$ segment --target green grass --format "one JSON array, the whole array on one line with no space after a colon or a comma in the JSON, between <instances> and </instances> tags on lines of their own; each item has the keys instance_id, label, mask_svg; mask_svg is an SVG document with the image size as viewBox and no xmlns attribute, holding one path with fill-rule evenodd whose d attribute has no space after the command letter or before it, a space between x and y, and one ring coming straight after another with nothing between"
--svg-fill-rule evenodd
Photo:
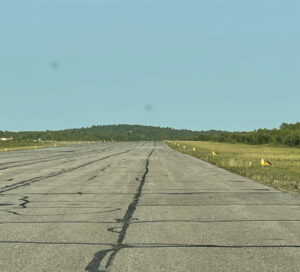
<instances>
[{"instance_id":1,"label":"green grass","mask_svg":"<svg viewBox=\"0 0 300 272\"><path fill-rule=\"evenodd\" d=\"M274 147L259 145L234 144L200 141L166 141L167 144L174 149L187 154L191 155L209 162L218 166L229 170L233 172L271 186L284 191L293 191L300 192L300 148ZM273 164L267 167L262 168L260 164L261 157L269 161ZM216 156L212 155L212 151L220 153ZM194 147L197 151L192 151Z\"/></svg>"}]
</instances>

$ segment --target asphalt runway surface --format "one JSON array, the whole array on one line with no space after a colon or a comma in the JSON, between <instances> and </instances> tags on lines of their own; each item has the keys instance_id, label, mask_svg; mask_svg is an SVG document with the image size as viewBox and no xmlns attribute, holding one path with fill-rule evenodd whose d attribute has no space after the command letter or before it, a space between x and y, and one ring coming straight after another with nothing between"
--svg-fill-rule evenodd
<instances>
[{"instance_id":1,"label":"asphalt runway surface","mask_svg":"<svg viewBox=\"0 0 300 272\"><path fill-rule=\"evenodd\" d=\"M241 271L257 272L268 271L300 271L300 197L281 192L184 154L178 153L160 142L125 142L117 143L88 144L48 149L41 149L0 153L0 272L31 271L62 271L66 272L85 271L93 272L100 271L132 271L136 272L153 271L210 271L214 272Z\"/></svg>"}]
</instances>

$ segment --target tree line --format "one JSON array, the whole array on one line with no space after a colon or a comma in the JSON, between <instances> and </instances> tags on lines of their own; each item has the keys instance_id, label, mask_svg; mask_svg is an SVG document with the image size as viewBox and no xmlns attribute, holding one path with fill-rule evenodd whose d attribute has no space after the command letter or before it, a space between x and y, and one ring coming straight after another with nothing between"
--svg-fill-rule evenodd
<instances>
[{"instance_id":1,"label":"tree line","mask_svg":"<svg viewBox=\"0 0 300 272\"><path fill-rule=\"evenodd\" d=\"M0 131L0 137L13 137L14 141L35 140L40 139L44 141L144 141L181 140L197 140L202 135L212 135L222 132L213 130L209 131L195 131L182 129L182 130L165 127L146 126L138 125L99 125L85 128L78 128L53 131L48 130L46 131L28 131L18 132Z\"/></svg>"},{"instance_id":2,"label":"tree line","mask_svg":"<svg viewBox=\"0 0 300 272\"><path fill-rule=\"evenodd\" d=\"M26 131L18 132L0 131L0 137L13 137L15 141L31 141L35 140L50 141L151 141L174 140L196 140L211 141L231 143L260 144L281 145L293 147L300 147L300 121L294 124L282 123L278 129L260 129L249 132L232 132L215 130L203 131L196 131L181 129L175 129L168 127L162 127L135 125L99 125L90 127L69 129L52 131L48 130L44 131Z\"/></svg>"},{"instance_id":3,"label":"tree line","mask_svg":"<svg viewBox=\"0 0 300 272\"><path fill-rule=\"evenodd\" d=\"M220 142L233 143L242 143L256 145L264 144L268 144L276 146L300 147L300 122L296 122L298 123L292 124L282 123L279 129L260 129L249 132L224 132L214 135L213 134L209 140L207 137L200 136L197 140L208 140Z\"/></svg>"}]
</instances>

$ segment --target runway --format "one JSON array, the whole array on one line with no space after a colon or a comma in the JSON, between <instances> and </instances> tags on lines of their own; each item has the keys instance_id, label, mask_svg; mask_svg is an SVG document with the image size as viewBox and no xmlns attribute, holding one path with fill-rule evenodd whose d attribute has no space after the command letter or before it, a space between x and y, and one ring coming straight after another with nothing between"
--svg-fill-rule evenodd
<instances>
[{"instance_id":1,"label":"runway","mask_svg":"<svg viewBox=\"0 0 300 272\"><path fill-rule=\"evenodd\" d=\"M283 193L276 190L187 155L176 152L161 142L114 142L76 145L72 146L0 153L0 272L25 271L75 271L149 272L156 271L210 271L214 272L245 271L253 272L270 271L300 271L300 198L287 193Z\"/></svg>"}]
</instances>

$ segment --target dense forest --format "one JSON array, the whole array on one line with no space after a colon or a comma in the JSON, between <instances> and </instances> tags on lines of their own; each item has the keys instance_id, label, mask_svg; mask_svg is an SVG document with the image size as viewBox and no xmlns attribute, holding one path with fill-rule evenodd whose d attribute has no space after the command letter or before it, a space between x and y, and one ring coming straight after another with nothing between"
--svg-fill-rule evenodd
<instances>
[{"instance_id":1,"label":"dense forest","mask_svg":"<svg viewBox=\"0 0 300 272\"><path fill-rule=\"evenodd\" d=\"M15 141L30 141L34 140L51 141L118 141L161 140L201 140L222 142L231 143L260 144L280 145L283 146L300 147L300 122L293 124L282 123L279 129L260 129L249 132L230 132L213 130L205 131L180 130L167 127L161 127L134 125L114 125L94 126L86 128L71 129L52 131L32 131L18 132L0 131L0 137L13 137Z\"/></svg>"},{"instance_id":2,"label":"dense forest","mask_svg":"<svg viewBox=\"0 0 300 272\"><path fill-rule=\"evenodd\" d=\"M254 131L248 132L223 132L218 134L212 135L209 140L221 142L232 143L237 143L254 144L252 145L261 144L268 144L276 146L280 145L281 146L300 147L300 122L296 122L298 123L292 124L282 123L279 129L259 129ZM198 140L207 140L207 137L200 136Z\"/></svg>"},{"instance_id":3,"label":"dense forest","mask_svg":"<svg viewBox=\"0 0 300 272\"><path fill-rule=\"evenodd\" d=\"M197 140L200 136L204 136L209 139L212 135L216 135L222 132L213 130L209 131L202 131L180 130L166 127L166 128L150 126L132 125L106 125L104 126L94 126L86 128L70 129L54 131L36 131L16 132L0 131L0 137L13 137L14 141L35 140L40 139L44 141L54 140L57 141L121 141L156 140L158 141L163 140Z\"/></svg>"}]
</instances>

